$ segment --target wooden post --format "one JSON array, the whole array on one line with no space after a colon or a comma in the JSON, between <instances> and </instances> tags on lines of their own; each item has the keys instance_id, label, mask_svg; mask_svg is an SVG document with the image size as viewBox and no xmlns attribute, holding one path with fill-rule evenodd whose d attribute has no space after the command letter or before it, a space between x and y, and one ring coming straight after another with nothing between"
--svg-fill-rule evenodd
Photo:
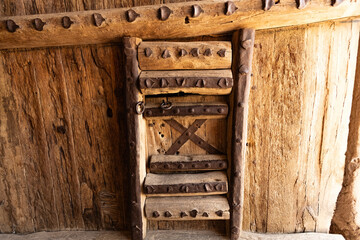
<instances>
[{"instance_id":1,"label":"wooden post","mask_svg":"<svg viewBox=\"0 0 360 240\"><path fill-rule=\"evenodd\" d=\"M146 226L146 221L143 214L143 206L145 197L142 193L141 188L145 173L145 155L145 146L141 142L143 131L143 121L142 112L144 108L142 96L136 84L140 73L139 72L137 56L137 48L141 41L140 39L127 37L123 39L125 58L125 71L126 78L125 83L126 87L125 88L126 91L125 95L127 110L127 126L128 142L129 146L128 150L130 171L130 199L131 235L133 240L141 240L145 236Z\"/></svg>"},{"instance_id":2,"label":"wooden post","mask_svg":"<svg viewBox=\"0 0 360 240\"><path fill-rule=\"evenodd\" d=\"M241 230L244 188L244 180L245 158L247 131L248 100L250 89L251 69L255 32L255 30L251 29L242 29L234 33L233 38L233 75L234 79L233 98L233 106L232 125L231 156L230 197L229 201L230 205L230 232L231 240L235 240L239 238Z\"/></svg>"}]
</instances>

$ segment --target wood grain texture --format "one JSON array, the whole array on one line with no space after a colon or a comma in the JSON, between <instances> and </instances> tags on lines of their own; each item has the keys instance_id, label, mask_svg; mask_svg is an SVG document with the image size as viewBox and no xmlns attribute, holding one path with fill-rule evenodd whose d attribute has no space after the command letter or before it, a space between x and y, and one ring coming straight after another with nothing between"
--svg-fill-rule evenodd
<instances>
[{"instance_id":1,"label":"wood grain texture","mask_svg":"<svg viewBox=\"0 0 360 240\"><path fill-rule=\"evenodd\" d=\"M198 173L189 173L167 174L160 174L148 173L145 180L144 185L145 193L149 196L182 196L205 195L213 195L226 194L228 190L228 181L225 172L219 171L210 171L212 172Z\"/></svg>"},{"instance_id":2,"label":"wood grain texture","mask_svg":"<svg viewBox=\"0 0 360 240\"><path fill-rule=\"evenodd\" d=\"M4 234L1 236L3 240L40 240L57 239L80 240L84 239L105 240L130 240L128 232L104 231L63 231L59 232L42 232L24 235ZM195 239L200 240L225 240L229 238L218 232L199 230L188 232L190 231L178 230L157 230L155 231L149 231L147 239L150 240L176 240L180 239L187 240L191 240ZM282 234L259 234L247 232L244 232L240 239L243 240L269 240L267 239L276 240L306 240L310 239L323 240L345 240L341 235L334 235L315 233ZM218 220L213 222L219 222Z\"/></svg>"},{"instance_id":3,"label":"wood grain texture","mask_svg":"<svg viewBox=\"0 0 360 240\"><path fill-rule=\"evenodd\" d=\"M191 197L152 197L146 199L145 210L147 218L158 221L161 220L178 220L182 221L187 220L225 220L230 218L230 214L228 201L226 196L193 196ZM165 214L166 212L170 212L170 216L169 214Z\"/></svg>"},{"instance_id":4,"label":"wood grain texture","mask_svg":"<svg viewBox=\"0 0 360 240\"><path fill-rule=\"evenodd\" d=\"M160 119L147 120L147 146L148 156L159 154L165 154L168 149L175 143L182 133L171 127L164 121ZM227 120L223 118L224 119L209 119L194 133L220 151L226 153L226 142ZM227 97L223 96L192 96L180 97L146 98L146 103L159 104L163 101L161 100L181 103L195 102L199 103L208 102L225 102ZM182 155L187 155L208 154L205 150L201 148L193 142L189 140L179 149L177 154ZM187 128L199 117L194 118L173 118ZM215 134L207 134L210 132Z\"/></svg>"},{"instance_id":5,"label":"wood grain texture","mask_svg":"<svg viewBox=\"0 0 360 240\"><path fill-rule=\"evenodd\" d=\"M233 85L233 79L231 69L226 70L208 70L162 71L142 71L139 79L141 92L147 95L177 93L181 92L186 93L190 93L210 95L225 95L230 93Z\"/></svg>"},{"instance_id":6,"label":"wood grain texture","mask_svg":"<svg viewBox=\"0 0 360 240\"><path fill-rule=\"evenodd\" d=\"M1 125L0 136L1 142L0 173L0 209L1 215L0 232L30 232L48 230L73 229L91 230L104 229L121 229L125 227L125 196L126 188L121 183L126 179L127 173L123 170L127 164L118 157L125 149L124 143L120 141L119 136L124 135L124 122L119 114L123 113L122 83L119 70L121 65L119 48L110 46L82 48L48 49L33 51L17 51L1 52L1 92L0 117Z\"/></svg>"},{"instance_id":7,"label":"wood grain texture","mask_svg":"<svg viewBox=\"0 0 360 240\"><path fill-rule=\"evenodd\" d=\"M232 108L231 125L231 150L228 155L231 156L230 192L229 197L231 215L230 222L230 240L237 240L241 234L242 226L244 199L244 186L246 159L246 144L248 124L249 95L250 93L251 75L252 63L254 46L255 30L251 29L242 29L234 33L233 37L234 61L233 67L234 79L234 89L232 95Z\"/></svg>"},{"instance_id":8,"label":"wood grain texture","mask_svg":"<svg viewBox=\"0 0 360 240\"><path fill-rule=\"evenodd\" d=\"M197 171L222 170L226 169L228 164L227 155L220 155L206 154L204 155L154 155L150 157L150 162L149 167L150 171L154 173L169 172Z\"/></svg>"},{"instance_id":9,"label":"wood grain texture","mask_svg":"<svg viewBox=\"0 0 360 240\"><path fill-rule=\"evenodd\" d=\"M145 122L142 115L137 112L138 111L137 107L139 103L143 103L143 97L138 88L137 83L140 73L137 52L141 39L127 37L123 39L124 50L125 80L126 78L125 89L125 103L127 107L126 122L127 120L128 155L129 161L130 183L130 199L129 203L131 224L130 222L132 240L142 240L146 235L146 221L143 213L143 209L145 202L145 196L142 192L142 187L146 173L146 160L145 162L146 155L144 138L145 126Z\"/></svg>"},{"instance_id":10,"label":"wood grain texture","mask_svg":"<svg viewBox=\"0 0 360 240\"><path fill-rule=\"evenodd\" d=\"M305 231L328 232L337 197L342 184L349 118L350 114L358 40L359 27L358 23L349 22L336 24L326 23L304 27L258 32L255 44L253 71L254 76L251 88L249 110L248 160L246 170L244 218L243 227L245 231L268 232L301 232Z\"/></svg>"},{"instance_id":11,"label":"wood grain texture","mask_svg":"<svg viewBox=\"0 0 360 240\"><path fill-rule=\"evenodd\" d=\"M141 70L164 70L209 69L231 69L232 55L231 42L219 41L208 41L206 42L143 42L139 47L139 62ZM152 55L146 56L145 51L147 49L151 51ZM209 54L205 53L209 50Z\"/></svg>"},{"instance_id":12,"label":"wood grain texture","mask_svg":"<svg viewBox=\"0 0 360 240\"><path fill-rule=\"evenodd\" d=\"M9 17L0 17L0 39L0 49L56 46L118 42L120 37L129 36L136 36L143 39L162 39L186 37L194 37L203 35L220 34L242 28L264 29L312 23L350 17L359 17L360 7L360 0L347 0L338 6L332 6L332 0L312 0L310 5L300 11L297 7L294 0L284 0L272 7L271 11L264 12L262 1L245 0L234 3L239 10L230 15L225 14L226 3L222 1L205 1L200 4L196 2L166 4L172 12L169 18L165 21L159 20L158 15L159 8L163 5L131 8L141 16L133 22L127 22L126 13L130 8L110 9L100 11L86 11L70 13L10 17L20 28L12 33L7 30L5 22ZM43 31L35 31L32 22L35 18L39 18L46 23ZM199 4L205 13L196 18L191 18L193 4ZM68 30L61 25L61 19L67 15L74 23ZM93 14L100 14L105 21L97 28L94 24Z\"/></svg>"},{"instance_id":13,"label":"wood grain texture","mask_svg":"<svg viewBox=\"0 0 360 240\"><path fill-rule=\"evenodd\" d=\"M360 104L360 47L358 53L354 89L353 102L350 119L349 130L348 145L346 155L344 180L341 191L338 197L334 216L332 220L331 231L333 233L337 233L341 234L350 240L355 240L359 238L360 232L360 201L359 196L360 174L360 153L359 149L360 143L360 114L359 110Z\"/></svg>"}]
</instances>

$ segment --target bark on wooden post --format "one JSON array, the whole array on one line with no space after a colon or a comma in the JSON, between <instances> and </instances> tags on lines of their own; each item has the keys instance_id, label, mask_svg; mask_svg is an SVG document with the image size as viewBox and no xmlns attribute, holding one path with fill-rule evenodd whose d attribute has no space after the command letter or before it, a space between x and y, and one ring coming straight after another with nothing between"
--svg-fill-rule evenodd
<instances>
[{"instance_id":1,"label":"bark on wooden post","mask_svg":"<svg viewBox=\"0 0 360 240\"><path fill-rule=\"evenodd\" d=\"M142 169L145 164L142 160L144 152L144 147L141 143L142 125L142 110L144 107L142 96L136 84L140 73L139 72L137 56L137 47L141 41L140 39L127 37L123 39L125 60L126 80L125 86L126 93L127 119L129 152L128 153L129 157L130 175L130 193L131 235L133 240L141 240L145 234L146 225L145 225L146 221L143 221L143 196L141 191L141 187L143 180Z\"/></svg>"},{"instance_id":2,"label":"bark on wooden post","mask_svg":"<svg viewBox=\"0 0 360 240\"><path fill-rule=\"evenodd\" d=\"M242 217L244 185L245 152L246 152L247 123L248 105L248 101L250 89L251 69L255 32L253 29L242 29L234 33L233 38L233 75L234 79L233 98L232 134L231 147L231 168L230 187L231 189L229 202L230 204L230 232L231 240L235 240L239 238L241 230Z\"/></svg>"}]
</instances>

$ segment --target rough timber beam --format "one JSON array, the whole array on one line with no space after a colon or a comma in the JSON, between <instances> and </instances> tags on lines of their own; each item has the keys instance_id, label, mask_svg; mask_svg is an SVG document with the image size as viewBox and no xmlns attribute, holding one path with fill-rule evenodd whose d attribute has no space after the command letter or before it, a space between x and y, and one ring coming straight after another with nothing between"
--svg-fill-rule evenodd
<instances>
[{"instance_id":1,"label":"rough timber beam","mask_svg":"<svg viewBox=\"0 0 360 240\"><path fill-rule=\"evenodd\" d=\"M88 44L119 42L121 37L128 36L134 36L144 39L164 39L186 37L192 37L203 35L219 34L242 28L262 29L304 24L350 17L360 17L360 0L345 0L340 5L339 0L312 0L300 10L297 8L298 4L296 0L284 0L272 6L268 5L265 12L263 0L244 0L235 2L213 1L176 3L172 4L135 7L131 9L125 8L94 11L88 11L54 14L0 17L0 49L23 48ZM200 6L203 11L198 15L193 10L195 5Z\"/></svg>"}]
</instances>

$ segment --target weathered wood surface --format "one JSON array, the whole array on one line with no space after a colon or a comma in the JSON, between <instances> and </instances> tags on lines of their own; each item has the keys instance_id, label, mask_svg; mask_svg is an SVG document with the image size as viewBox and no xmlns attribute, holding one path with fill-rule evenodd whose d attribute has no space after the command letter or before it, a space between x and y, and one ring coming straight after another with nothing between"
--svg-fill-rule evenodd
<instances>
[{"instance_id":1,"label":"weathered wood surface","mask_svg":"<svg viewBox=\"0 0 360 240\"><path fill-rule=\"evenodd\" d=\"M231 69L232 55L231 42L219 41L211 41L201 42L143 42L139 47L139 62L141 70L164 70L209 69Z\"/></svg>"},{"instance_id":2,"label":"weathered wood surface","mask_svg":"<svg viewBox=\"0 0 360 240\"><path fill-rule=\"evenodd\" d=\"M46 240L50 239L85 240L89 239L98 240L130 240L129 232L103 231L61 231L59 232L42 232L24 235L6 234L1 235L2 240ZM195 239L200 240L226 240L229 238L222 233L211 231L201 231L197 230L193 231L175 230L168 231L164 230L158 230L154 231L150 231L147 235L147 240L176 240L180 239L187 240L191 240ZM287 234L282 235L276 234L260 234L245 232L243 232L243 236L241 236L240 240L270 240L310 240L308 239L317 240L345 240L341 235L314 233L309 233ZM211 222L209 221L200 221L203 222ZM215 221L213 222L219 223L219 221Z\"/></svg>"},{"instance_id":3,"label":"weathered wood surface","mask_svg":"<svg viewBox=\"0 0 360 240\"><path fill-rule=\"evenodd\" d=\"M262 0L246 0L234 2L238 10L231 14L226 14L226 2L220 1L178 3L166 4L172 12L169 18L165 22L158 19L158 11L161 6L133 7L134 11L141 15L133 22L127 22L126 17L126 12L129 8L56 14L10 17L20 27L14 32L8 32L5 22L9 17L0 17L0 36L0 49L65 45L92 44L114 42L118 42L120 37L127 36L135 36L145 39L158 39L190 37L213 34L219 34L242 28L264 29L312 23L334 19L359 16L360 8L360 0L346 0L338 6L332 6L332 0L314 0L305 8L299 11L295 0L283 0L272 7L270 11L264 11ZM196 18L191 18L193 4L200 5L205 12ZM35 30L32 22L36 17L47 23L42 31ZM62 26L62 19L65 15L69 17L74 23L67 29ZM99 18L105 21L99 23L97 28L94 23L94 14L100 14ZM63 9L69 7L65 3ZM107 7L113 4L103 4ZM20 4L14 3L15 7Z\"/></svg>"},{"instance_id":4,"label":"weathered wood surface","mask_svg":"<svg viewBox=\"0 0 360 240\"><path fill-rule=\"evenodd\" d=\"M229 109L227 103L217 102L209 102L201 103L195 102L183 103L171 102L170 100L169 105L165 103L166 108L161 107L161 104L153 103L145 104L144 118L149 119L155 118L166 119L171 119L175 117L179 118L181 117L201 119L227 118L228 113Z\"/></svg>"},{"instance_id":5,"label":"weathered wood surface","mask_svg":"<svg viewBox=\"0 0 360 240\"><path fill-rule=\"evenodd\" d=\"M198 173L192 173L164 174L160 174L148 173L145 180L144 185L145 193L149 196L178 196L201 195L211 195L226 194L228 190L228 185L227 176L225 172L219 171L210 171L212 172Z\"/></svg>"},{"instance_id":6,"label":"weathered wood surface","mask_svg":"<svg viewBox=\"0 0 360 240\"><path fill-rule=\"evenodd\" d=\"M150 95L174 93L182 92L187 93L194 93L210 95L225 95L230 93L233 85L233 79L231 69L226 70L207 70L175 71L142 71L139 79L141 91L145 94Z\"/></svg>"},{"instance_id":7,"label":"weathered wood surface","mask_svg":"<svg viewBox=\"0 0 360 240\"><path fill-rule=\"evenodd\" d=\"M272 232L301 232L305 231L328 232L337 197L342 185L344 163L354 80L354 76L359 35L359 23L350 22L336 24L326 23L298 28L281 29L257 32L255 45L249 108L247 160L245 183L245 198L243 231Z\"/></svg>"},{"instance_id":8,"label":"weathered wood surface","mask_svg":"<svg viewBox=\"0 0 360 240\"><path fill-rule=\"evenodd\" d=\"M351 112L349 130L348 145L346 154L345 171L343 185L337 201L336 208L331 227L331 232L341 234L349 240L354 240L359 239L360 233L360 201L359 192L360 186L360 146L360 101L360 47L358 52L355 83L352 108Z\"/></svg>"},{"instance_id":9,"label":"weathered wood surface","mask_svg":"<svg viewBox=\"0 0 360 240\"><path fill-rule=\"evenodd\" d=\"M146 199L145 208L146 215L148 219L159 221L160 220L222 220L229 219L230 217L229 205L226 196L199 196L195 197L193 196L191 197L151 197Z\"/></svg>"},{"instance_id":10,"label":"weathered wood surface","mask_svg":"<svg viewBox=\"0 0 360 240\"><path fill-rule=\"evenodd\" d=\"M147 121L147 134L148 156L159 154L165 154L181 135L183 131L180 132L172 127L166 122L160 119L153 118L153 119ZM221 152L226 153L226 142L227 121L224 117L223 119L207 119L195 133L199 137L212 146ZM146 98L146 104L154 103L159 104L163 101L161 100L175 102L197 102L201 103L206 102L225 102L227 96L189 96L185 97L151 98ZM200 147L189 139L176 153L180 155L190 155L207 154L207 151ZM180 124L187 128L193 124L198 115L195 119L187 117L185 118L173 118ZM210 132L214 134L207 134ZM188 137L194 137L192 135Z\"/></svg>"},{"instance_id":11,"label":"weathered wood surface","mask_svg":"<svg viewBox=\"0 0 360 240\"><path fill-rule=\"evenodd\" d=\"M141 39L127 37L123 39L124 51L125 79L125 96L126 112L128 147L129 170L130 176L130 201L128 202L130 210L130 214L131 224L130 222L132 240L142 240L146 235L146 222L145 217L143 214L143 209L145 202L145 196L142 192L142 187L146 173L146 155L144 138L145 128L145 121L142 115L137 112L138 104L143 102L144 99L137 86L138 80L140 73L137 52L138 47L141 42Z\"/></svg>"},{"instance_id":12,"label":"weathered wood surface","mask_svg":"<svg viewBox=\"0 0 360 240\"><path fill-rule=\"evenodd\" d=\"M125 207L127 187L121 183L127 180L127 165L126 160L118 157L125 151L125 143L118 137L124 135L125 125L124 118L124 101L121 96L123 81L120 77L121 55L120 50L113 46L93 46L82 48L44 49L33 51L12 51L0 53L0 165L0 232L11 232L20 233L49 230L76 229L87 230L110 229L123 229L127 224Z\"/></svg>"},{"instance_id":13,"label":"weathered wood surface","mask_svg":"<svg viewBox=\"0 0 360 240\"><path fill-rule=\"evenodd\" d=\"M230 240L237 240L241 234L242 226L244 199L244 186L246 159L246 146L248 123L249 96L250 92L251 77L253 53L254 46L255 30L251 29L242 29L234 33L233 37L234 61L233 67L234 79L234 89L232 95L232 114L230 122L231 124L231 147L229 146L230 151L228 155L231 156L230 185L230 191L229 198L231 215L230 222Z\"/></svg>"},{"instance_id":14,"label":"weathered wood surface","mask_svg":"<svg viewBox=\"0 0 360 240\"><path fill-rule=\"evenodd\" d=\"M149 168L152 173L168 172L196 171L222 170L226 169L228 164L228 160L226 155L220 155L206 154L204 155L154 155L150 157L150 163Z\"/></svg>"}]
</instances>

